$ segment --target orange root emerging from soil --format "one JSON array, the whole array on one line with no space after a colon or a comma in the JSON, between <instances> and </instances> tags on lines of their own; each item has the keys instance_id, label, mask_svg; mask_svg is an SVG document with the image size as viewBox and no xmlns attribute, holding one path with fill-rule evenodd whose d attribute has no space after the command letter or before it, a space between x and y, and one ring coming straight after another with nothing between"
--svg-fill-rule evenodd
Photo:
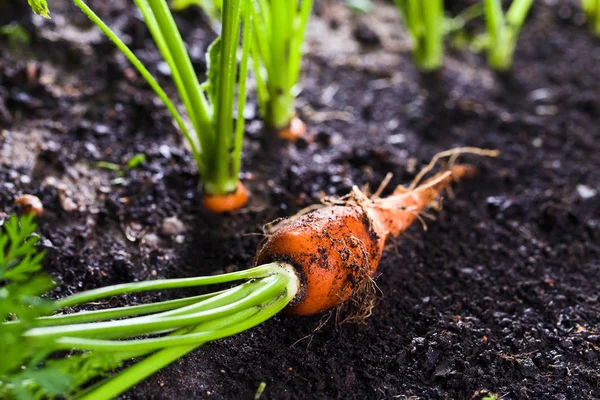
<instances>
[{"instance_id":1,"label":"orange root emerging from soil","mask_svg":"<svg viewBox=\"0 0 600 400\"><path fill-rule=\"evenodd\" d=\"M305 135L307 130L305 123L301 119L295 116L291 119L289 127L279 130L279 138L285 140L294 141Z\"/></svg>"},{"instance_id":2,"label":"orange root emerging from soil","mask_svg":"<svg viewBox=\"0 0 600 400\"><path fill-rule=\"evenodd\" d=\"M369 292L364 285L374 285L371 278L375 272L387 240L405 231L426 208L436 203L442 191L453 182L473 175L476 169L469 165L456 165L435 175L412 189L399 188L386 198L370 198L355 187L352 193L344 198L340 205L330 205L296 219L277 230L267 241L258 254L257 263L262 264L277 261L289 263L295 267L303 284L300 292L288 307L290 313L298 315L308 315L317 313L342 303L354 295ZM367 299L358 299L367 304ZM364 310L366 314L371 310Z\"/></svg>"},{"instance_id":3,"label":"orange root emerging from soil","mask_svg":"<svg viewBox=\"0 0 600 400\"><path fill-rule=\"evenodd\" d=\"M249 196L249 192L241 182L238 182L237 187L235 192L223 195L204 195L202 201L204 207L211 212L220 214L223 213L237 210L247 204Z\"/></svg>"}]
</instances>

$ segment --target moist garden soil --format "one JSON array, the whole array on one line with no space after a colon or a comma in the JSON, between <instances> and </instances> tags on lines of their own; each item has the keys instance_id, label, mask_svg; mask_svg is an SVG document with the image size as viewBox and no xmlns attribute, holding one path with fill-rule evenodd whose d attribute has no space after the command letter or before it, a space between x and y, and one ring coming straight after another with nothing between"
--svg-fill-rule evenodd
<instances>
[{"instance_id":1,"label":"moist garden soil","mask_svg":"<svg viewBox=\"0 0 600 400\"><path fill-rule=\"evenodd\" d=\"M463 145L501 149L499 159L463 158L480 166L480 175L457 185L425 230L418 224L388 246L377 272L379 301L365 324L339 324L334 313L309 317L279 316L243 334L203 346L130 390L124 399L252 399L261 381L266 383L263 399L327 398L332 399L479 399L491 391L505 399L600 399L600 41L590 36L576 1L537 1L519 40L513 71L502 75L489 71L482 56L450 48L442 72L423 76L412 65L406 36L390 3L378 3L374 15L353 16L337 2L317 2L309 31L299 107L311 137L292 144L274 144L263 134L253 94L246 111L248 132L244 147L243 178L254 195L248 207L232 215L212 216L199 207L198 176L192 159L165 109L126 61L69 1L52 1L52 21L32 17L24 0L1 2L1 24L17 20L32 36L27 46L3 37L0 47L0 212L15 212L14 199L24 193L38 195L47 211L38 219L46 269L58 281L54 296L135 280L207 275L251 267L262 239L262 225L330 196L346 194L353 185L376 187L388 172L395 174L389 187L410 181L436 152ZM168 73L130 1L91 1L91 6L120 32L161 81L168 82ZM204 52L215 35L208 20L197 11L188 10L176 16L200 76L206 71ZM139 152L146 155L147 162L123 175L95 166L97 160L122 164ZM112 305L170 298L176 294L163 292L109 300ZM456 0L451 9L465 6Z\"/></svg>"}]
</instances>

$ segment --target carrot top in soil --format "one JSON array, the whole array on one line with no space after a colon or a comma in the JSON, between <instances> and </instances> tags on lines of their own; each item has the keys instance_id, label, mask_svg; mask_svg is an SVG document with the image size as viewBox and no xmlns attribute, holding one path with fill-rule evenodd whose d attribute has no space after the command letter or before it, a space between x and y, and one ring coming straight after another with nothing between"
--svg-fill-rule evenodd
<instances>
[{"instance_id":1,"label":"carrot top in soil","mask_svg":"<svg viewBox=\"0 0 600 400\"><path fill-rule=\"evenodd\" d=\"M255 173L249 188L255 195L247 211L227 219L207 214L198 207L197 172L165 110L153 102L151 93L118 53L66 2L56 2L56 14L66 15L65 25L52 22L41 25L18 0L0 19L19 20L32 36L31 46L20 50L0 45L0 209L9 214L18 195L33 194L41 198L46 212L39 221L46 268L58 282L57 296L108 284L158 277L182 277L216 273L216 267L235 271L253 263L262 224L315 202L324 194L345 194L353 184L376 186L388 171L394 173L392 185L409 181L432 154L461 144L501 149L503 157L492 162L482 160L482 174L456 188L456 200L447 203L426 232L415 225L402 240L394 241L378 271L386 277L376 281L384 294L365 325L329 323L313 333L321 317L278 317L250 332L203 347L138 386L124 398L251 398L262 380L267 383L262 398L363 398L405 396L428 398L482 398L488 390L510 398L598 398L600 302L596 283L600 280L599 136L600 82L597 77L599 44L583 24L575 1L550 6L537 1L517 43L512 75L493 75L482 57L451 50L442 71L435 77L418 75L407 52L387 51L403 40L390 30L393 5L378 3L374 15L353 18L337 3L319 5L313 25L309 26L304 88L297 105L313 137L267 154L261 147L256 101L250 100L244 170ZM103 2L97 11L110 23L119 25L159 77L166 72L128 2ZM214 38L209 22L191 9L176 17L191 50L193 66L202 74L204 48ZM111 185L112 173L90 167L94 161L122 162L139 153L147 154L147 164L126 174L121 185ZM375 47L352 40L358 25L371 29L381 39ZM335 52L321 52L341 37L347 44ZM123 300L130 304L145 299L142 295Z\"/></svg>"}]
</instances>

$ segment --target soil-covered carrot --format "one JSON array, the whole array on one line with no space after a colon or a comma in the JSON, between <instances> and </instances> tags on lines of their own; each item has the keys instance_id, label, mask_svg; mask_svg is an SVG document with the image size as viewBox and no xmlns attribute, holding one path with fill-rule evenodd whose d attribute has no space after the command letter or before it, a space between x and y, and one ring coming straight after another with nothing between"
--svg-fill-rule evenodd
<instances>
[{"instance_id":1,"label":"soil-covered carrot","mask_svg":"<svg viewBox=\"0 0 600 400\"><path fill-rule=\"evenodd\" d=\"M440 157L469 152L494 156L498 152L462 148L446 153L440 153L408 189L398 187L392 195L384 198L368 197L357 188L339 204L334 204L302 216L282 226L268 239L258 254L257 263L262 264L279 261L294 265L302 283L300 291L287 308L290 313L301 315L315 314L348 300L351 296L365 294L365 286L371 285L371 277L375 272L388 238L397 236L408 228L424 209L434 204L444 189L453 182L473 175L476 169L469 165L456 165L435 175L417 186L419 180Z\"/></svg>"}]
</instances>

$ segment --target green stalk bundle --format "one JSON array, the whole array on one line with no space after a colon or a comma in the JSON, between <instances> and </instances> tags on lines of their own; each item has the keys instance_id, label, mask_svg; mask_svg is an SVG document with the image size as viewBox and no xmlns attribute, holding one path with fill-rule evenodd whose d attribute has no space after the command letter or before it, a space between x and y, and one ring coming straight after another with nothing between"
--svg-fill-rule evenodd
<instances>
[{"instance_id":1,"label":"green stalk bundle","mask_svg":"<svg viewBox=\"0 0 600 400\"><path fill-rule=\"evenodd\" d=\"M174 20L166 0L134 0L165 62L169 65L173 80L192 127L187 126L186 122L172 101L149 71L120 38L81 0L72 1L89 17L129 60L166 106L189 144L201 177L206 196L224 196L238 191L244 124L243 111L247 97L246 82L251 41L250 32L252 23L249 0L233 0L224 2L221 12L223 30L221 34L211 46L208 57L209 61L208 81L201 85L195 72L184 42ZM241 58L238 66L238 45L241 29L242 33ZM38 7L33 10L47 15L47 7ZM46 1L35 0L43 5ZM235 123L231 118L236 113ZM235 101L237 92L237 106Z\"/></svg>"},{"instance_id":2,"label":"green stalk bundle","mask_svg":"<svg viewBox=\"0 0 600 400\"><path fill-rule=\"evenodd\" d=\"M253 44L251 49L254 69L257 82L257 91L260 109L267 126L276 129L284 129L288 127L296 112L294 104L298 91L297 87L300 73L302 56L302 46L307 24L312 8L313 0L251 0L253 19Z\"/></svg>"},{"instance_id":3,"label":"green stalk bundle","mask_svg":"<svg viewBox=\"0 0 600 400\"><path fill-rule=\"evenodd\" d=\"M590 29L594 35L600 37L600 0L582 0L582 6L587 18Z\"/></svg>"},{"instance_id":4,"label":"green stalk bundle","mask_svg":"<svg viewBox=\"0 0 600 400\"><path fill-rule=\"evenodd\" d=\"M394 0L397 6L413 43L413 58L417 68L425 72L438 70L442 66L443 58L444 20L443 0Z\"/></svg>"},{"instance_id":5,"label":"green stalk bundle","mask_svg":"<svg viewBox=\"0 0 600 400\"><path fill-rule=\"evenodd\" d=\"M487 56L488 64L494 69L498 71L506 71L512 66L513 56L517 40L527 15L533 3L533 0L514 0L505 15L502 9L502 5L500 0L484 0L484 13L486 22L487 38Z\"/></svg>"},{"instance_id":6,"label":"green stalk bundle","mask_svg":"<svg viewBox=\"0 0 600 400\"><path fill-rule=\"evenodd\" d=\"M40 272L43 255L33 247L39 238L31 235L36 227L31 217L24 217L20 222L13 216L0 231L0 355L3 361L0 366L0 398L42 398L58 396L68 396L78 399L112 399L153 373L205 343L245 331L267 320L283 309L296 295L299 285L297 275L289 265L275 262L238 272L207 277L159 280L122 284L82 292L56 301L44 300L40 296L52 288L52 281ZM212 293L146 304L74 312L73 308L97 303L100 300L154 290L169 290L227 283L236 281L246 281L232 288ZM117 369L127 360L143 359L90 386L85 384ZM58 356L65 351L70 352L68 357Z\"/></svg>"}]
</instances>

